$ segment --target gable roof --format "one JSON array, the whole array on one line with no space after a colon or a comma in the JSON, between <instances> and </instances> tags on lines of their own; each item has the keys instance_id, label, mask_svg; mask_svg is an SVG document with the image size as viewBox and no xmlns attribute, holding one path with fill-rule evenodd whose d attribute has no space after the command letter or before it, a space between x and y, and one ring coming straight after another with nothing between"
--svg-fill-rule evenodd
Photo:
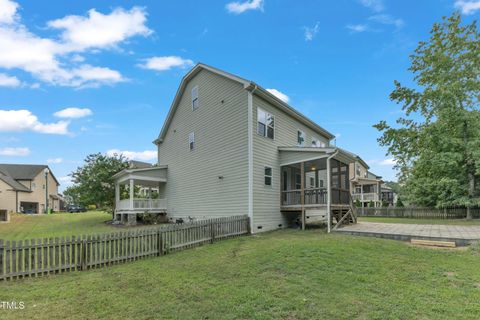
<instances>
[{"instance_id":1,"label":"gable roof","mask_svg":"<svg viewBox=\"0 0 480 320\"><path fill-rule=\"evenodd\" d=\"M330 140L334 138L334 135L314 122L298 111L254 82L202 63L199 63L191 69L182 79L166 118L165 122L157 139L153 143L158 145L162 142L166 134L168 128L172 120L179 103L184 90L188 82L198 73L203 70L207 70L213 73L224 77L239 83L243 85L245 89L266 100L279 109L285 112L294 118L307 126L313 130L325 136Z\"/></svg>"},{"instance_id":2,"label":"gable roof","mask_svg":"<svg viewBox=\"0 0 480 320\"><path fill-rule=\"evenodd\" d=\"M3 182L4 181L10 185L15 188L12 184L4 180L5 179L10 181L12 180L19 184L19 185L24 186L15 180L32 180L47 167L49 166L45 165L17 164L0 164L0 171ZM60 185L56 178L50 169L50 174L58 185Z\"/></svg>"},{"instance_id":3,"label":"gable roof","mask_svg":"<svg viewBox=\"0 0 480 320\"><path fill-rule=\"evenodd\" d=\"M15 180L11 177L1 172L0 173L0 180L1 180L13 188L13 190L28 192L30 192L30 189Z\"/></svg>"}]
</instances>

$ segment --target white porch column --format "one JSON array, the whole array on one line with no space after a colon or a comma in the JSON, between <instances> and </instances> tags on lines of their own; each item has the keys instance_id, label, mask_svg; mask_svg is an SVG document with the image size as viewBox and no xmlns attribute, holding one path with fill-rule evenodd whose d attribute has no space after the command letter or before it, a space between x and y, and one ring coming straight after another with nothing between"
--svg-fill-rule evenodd
<instances>
[{"instance_id":1,"label":"white porch column","mask_svg":"<svg viewBox=\"0 0 480 320\"><path fill-rule=\"evenodd\" d=\"M326 161L327 173L327 222L327 233L330 233L331 229L331 180L331 171L330 158L332 157L328 157Z\"/></svg>"},{"instance_id":2,"label":"white porch column","mask_svg":"<svg viewBox=\"0 0 480 320\"><path fill-rule=\"evenodd\" d=\"M130 210L133 210L134 206L134 180L132 179L129 180L129 184L130 190L129 189L130 197L129 195L130 204Z\"/></svg>"},{"instance_id":3,"label":"white porch column","mask_svg":"<svg viewBox=\"0 0 480 320\"><path fill-rule=\"evenodd\" d=\"M118 207L120 199L120 187L118 182L115 182L115 208L118 209Z\"/></svg>"}]
</instances>

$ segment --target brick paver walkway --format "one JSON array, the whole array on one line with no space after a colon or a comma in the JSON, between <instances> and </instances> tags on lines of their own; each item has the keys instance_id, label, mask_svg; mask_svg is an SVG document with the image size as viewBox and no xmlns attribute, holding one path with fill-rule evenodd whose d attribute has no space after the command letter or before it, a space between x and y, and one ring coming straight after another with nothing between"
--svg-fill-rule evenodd
<instances>
[{"instance_id":1,"label":"brick paver walkway","mask_svg":"<svg viewBox=\"0 0 480 320\"><path fill-rule=\"evenodd\" d=\"M403 224L395 223L386 223L360 222L359 223L345 226L338 229L337 231L353 234L361 235L363 234L373 236L380 236L388 238L388 234L392 236L391 238L402 238L402 240L407 240L407 238L413 238L417 237L422 238L443 239L476 240L480 240L480 226L444 225Z\"/></svg>"}]
</instances>

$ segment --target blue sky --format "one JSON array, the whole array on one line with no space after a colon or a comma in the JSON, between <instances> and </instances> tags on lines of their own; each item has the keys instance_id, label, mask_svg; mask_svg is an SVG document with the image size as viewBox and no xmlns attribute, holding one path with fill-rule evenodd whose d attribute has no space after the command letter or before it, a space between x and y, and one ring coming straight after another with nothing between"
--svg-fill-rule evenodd
<instances>
[{"instance_id":1,"label":"blue sky","mask_svg":"<svg viewBox=\"0 0 480 320\"><path fill-rule=\"evenodd\" d=\"M290 104L337 136L337 145L358 154L371 165L371 170L387 179L395 179L391 160L377 144L378 132L371 126L383 119L392 122L400 115L400 108L388 100L395 80L412 85L408 57L419 41L427 40L432 24L455 10L461 11L466 23L476 19L480 11L480 0L432 0L413 1L373 0L302 1L256 0L232 2L228 0L208 1L24 1L0 0L0 162L15 163L48 163L65 188L68 184L68 174L77 167L88 154L116 150L136 159L155 162L155 149L152 142L158 134L182 76L197 62L203 62L254 81L269 89L274 89L285 95Z\"/></svg>"}]
</instances>

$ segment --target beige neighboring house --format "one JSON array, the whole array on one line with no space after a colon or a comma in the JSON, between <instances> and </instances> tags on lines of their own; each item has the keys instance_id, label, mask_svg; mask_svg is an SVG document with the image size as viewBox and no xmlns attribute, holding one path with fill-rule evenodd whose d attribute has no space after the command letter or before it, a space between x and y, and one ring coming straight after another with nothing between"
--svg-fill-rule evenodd
<instances>
[{"instance_id":1,"label":"beige neighboring house","mask_svg":"<svg viewBox=\"0 0 480 320\"><path fill-rule=\"evenodd\" d=\"M44 213L46 208L47 188L48 185L48 208L54 211L59 211L61 198L58 194L59 183L48 166L44 165L12 164L0 164L0 208L9 212L38 213Z\"/></svg>"},{"instance_id":2,"label":"beige neighboring house","mask_svg":"<svg viewBox=\"0 0 480 320\"><path fill-rule=\"evenodd\" d=\"M295 223L305 224L316 221L326 221L329 229L345 222L355 222L354 208L350 193L350 175L349 164L361 159L356 155L332 145L333 134L326 130L256 83L204 64L198 64L183 77L168 114L159 135L154 142L158 149L158 165L138 168L130 167L114 175L116 186L116 199L115 220L128 223L135 223L136 215L145 211L166 214L169 219L202 219L240 215L249 215L251 232L260 232L282 228ZM155 199L142 199L135 196L134 191L136 186L159 189L159 197ZM129 197L121 198L121 189L126 184L130 192Z\"/></svg>"},{"instance_id":3,"label":"beige neighboring house","mask_svg":"<svg viewBox=\"0 0 480 320\"><path fill-rule=\"evenodd\" d=\"M371 202L375 208L382 206L382 186L383 184L382 177L376 175L369 171L368 172L369 166L365 162L358 158L355 162L350 164L350 174L351 178L350 183L350 189L352 193L353 202L360 202L360 207L368 207Z\"/></svg>"}]
</instances>

